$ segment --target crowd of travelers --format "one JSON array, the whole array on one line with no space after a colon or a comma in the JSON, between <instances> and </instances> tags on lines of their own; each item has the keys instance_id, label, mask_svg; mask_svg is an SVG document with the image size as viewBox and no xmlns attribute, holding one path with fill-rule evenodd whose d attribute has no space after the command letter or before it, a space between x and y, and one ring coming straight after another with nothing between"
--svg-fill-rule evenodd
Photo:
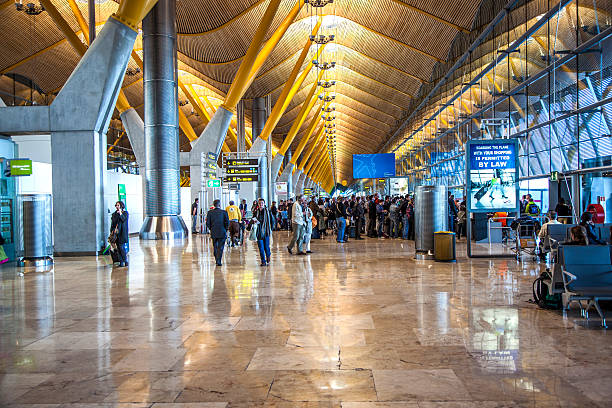
<instances>
[{"instance_id":1,"label":"crowd of travelers","mask_svg":"<svg viewBox=\"0 0 612 408\"><path fill-rule=\"evenodd\" d=\"M307 252L300 249L299 242L308 242L308 240L299 238L309 233L316 238L333 233L338 243L345 243L349 238L359 240L363 239L362 235L375 238L393 238L410 239L414 238L413 223L413 216L414 210L412 197L408 196L382 197L377 194L368 196L357 196L330 198L322 198L297 196L295 200L280 201L277 207L273 201L271 209L275 217L275 229L292 231L292 239L287 247L291 254L297 243L298 253Z\"/></svg>"},{"instance_id":2,"label":"crowd of travelers","mask_svg":"<svg viewBox=\"0 0 612 408\"><path fill-rule=\"evenodd\" d=\"M216 264L220 266L225 246L242 246L247 239L257 242L262 267L270 264L270 238L273 231L286 230L291 232L287 250L290 254L305 255L311 254L311 240L333 234L337 243L346 243L349 239L362 240L362 235L372 238L399 239L407 240L414 239L414 198L410 195L384 196L375 195L326 198L298 196L294 199L275 201L268 207L264 199L254 200L250 207L244 198L238 206L231 200L225 210L221 208L220 200L216 200L206 215L206 225L212 239ZM531 195L527 194L520 200L520 216L511 223L532 219L536 235L541 241L545 240L550 225L571 222L572 209L561 197L554 211L549 211L544 217L540 217L540 209ZM119 200L116 204L116 212L112 214L110 245L114 261L121 266L127 266L128 236L127 222L128 214L123 203ZM597 237L592 212L583 212L580 223L570 229L569 240L563 243L571 245L607 245ZM456 233L458 239L466 235L467 214L465 201L457 199L449 192L448 199L448 229ZM496 212L489 215L505 227L511 225L508 213ZM192 232L197 233L196 225L199 203L196 198L191 208Z\"/></svg>"}]
</instances>

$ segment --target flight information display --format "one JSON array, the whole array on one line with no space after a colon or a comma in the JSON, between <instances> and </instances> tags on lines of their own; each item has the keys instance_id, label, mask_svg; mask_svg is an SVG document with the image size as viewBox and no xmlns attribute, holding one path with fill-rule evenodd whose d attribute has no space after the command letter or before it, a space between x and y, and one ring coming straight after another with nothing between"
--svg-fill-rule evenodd
<instances>
[{"instance_id":1,"label":"flight information display","mask_svg":"<svg viewBox=\"0 0 612 408\"><path fill-rule=\"evenodd\" d=\"M353 154L353 178L357 179L362 178L382 178L395 177L396 173L395 160L395 153L387 153L383 154Z\"/></svg>"},{"instance_id":2,"label":"flight information display","mask_svg":"<svg viewBox=\"0 0 612 408\"><path fill-rule=\"evenodd\" d=\"M224 160L224 170L225 174L222 181L229 183L250 182L255 182L259 180L259 158L242 158L238 159L232 158L228 158Z\"/></svg>"}]
</instances>

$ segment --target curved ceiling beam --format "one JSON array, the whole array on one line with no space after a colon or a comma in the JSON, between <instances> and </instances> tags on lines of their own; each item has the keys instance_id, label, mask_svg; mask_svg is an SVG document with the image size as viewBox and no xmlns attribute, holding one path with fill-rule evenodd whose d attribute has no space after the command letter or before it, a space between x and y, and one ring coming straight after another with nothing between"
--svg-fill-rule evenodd
<instances>
[{"instance_id":1,"label":"curved ceiling beam","mask_svg":"<svg viewBox=\"0 0 612 408\"><path fill-rule=\"evenodd\" d=\"M342 16L337 16L371 33L379 36L422 55L441 63L446 61L421 49L408 44L390 36L375 30L375 29L368 27L346 17ZM220 27L215 29L198 33L191 33L187 34L183 33L177 33L177 37L189 37L204 36L220 29L221 27L229 25L234 20L231 20ZM217 64L223 64L235 62L243 58L243 56L231 60L214 63ZM306 17L294 21L292 25L297 24L306 19L310 19L310 17ZM328 16L330 14L323 14L322 17ZM207 61L202 63L208 63Z\"/></svg>"},{"instance_id":2,"label":"curved ceiling beam","mask_svg":"<svg viewBox=\"0 0 612 408\"><path fill-rule=\"evenodd\" d=\"M462 27L449 21L437 16L417 7L410 5L399 0L391 0L391 1L419 14L423 15L455 29L458 31L468 34L470 32L469 29ZM180 35L195 35L208 34L223 29L250 12L266 0L258 0L246 9L219 26L207 31L201 33L179 34ZM8 1L0 6L0 10L6 6L11 4L11 1Z\"/></svg>"},{"instance_id":3,"label":"curved ceiling beam","mask_svg":"<svg viewBox=\"0 0 612 408\"><path fill-rule=\"evenodd\" d=\"M354 98L343 93L336 93L337 96L335 100L332 104L338 104L350 107L348 104L340 102L339 101L344 98L355 104L362 105L367 108L376 111L376 113L389 118L391 122L387 121L381 121L380 119L376 119L372 116L363 112L359 112L374 119L392 126L396 125L396 124L399 119L386 112L368 104L360 100ZM285 112L285 115L290 114L296 109L297 104L290 110ZM360 110L352 108L357 111Z\"/></svg>"},{"instance_id":4,"label":"curved ceiling beam","mask_svg":"<svg viewBox=\"0 0 612 408\"><path fill-rule=\"evenodd\" d=\"M351 88L355 89L368 95L382 102L393 106L403 112L406 108L389 101L362 89L344 81L336 79L336 83L338 84L340 83ZM264 95L265 96L271 95L281 87L279 87ZM337 95L341 95L348 96L337 91L337 87L333 93ZM296 94L296 96L302 92L305 87L302 87ZM291 110L294 106L287 108Z\"/></svg>"},{"instance_id":5,"label":"curved ceiling beam","mask_svg":"<svg viewBox=\"0 0 612 408\"><path fill-rule=\"evenodd\" d=\"M346 104L338 102L338 99L331 104L338 106L342 106L343 108L347 108L355 112L379 123L383 126L388 127L390 131L394 124L391 124L380 120L365 113L359 111ZM332 115L337 112L345 113L344 110L337 109L333 112L330 112ZM296 105L291 111L287 111L286 114L291 114L297 107ZM276 126L282 127L287 125L287 123L280 123ZM321 114L321 112L318 113Z\"/></svg>"},{"instance_id":6,"label":"curved ceiling beam","mask_svg":"<svg viewBox=\"0 0 612 408\"><path fill-rule=\"evenodd\" d=\"M392 86L370 77L352 69L337 63L336 68L340 67L365 79L389 88L394 92L399 93L408 97L414 100L414 95L401 91L397 89ZM269 73L279 67L279 65L287 61L293 57L293 55L288 58L282 61L274 67L263 73L257 76L255 80L257 80L263 76ZM222 85L231 85L232 82L227 82L210 78L212 80ZM284 85L284 82L272 90L270 93L274 92L276 90ZM189 58L188 56L185 57Z\"/></svg>"},{"instance_id":7,"label":"curved ceiling beam","mask_svg":"<svg viewBox=\"0 0 612 408\"><path fill-rule=\"evenodd\" d=\"M343 116L346 116L355 121L360 122L358 126L362 129L366 129L367 131L373 133L370 135L363 135L370 138L374 134L379 135L381 139L386 137L387 133L376 127L372 125L362 121L348 114L343 114ZM349 128L353 128L356 124L346 119L341 116L336 116L336 123L343 122L347 124Z\"/></svg>"},{"instance_id":8,"label":"curved ceiling beam","mask_svg":"<svg viewBox=\"0 0 612 408\"><path fill-rule=\"evenodd\" d=\"M340 64L336 64L336 68L337 67L341 68L340 71L345 70L350 71L350 73L352 73L364 78L365 79L373 82L385 87L389 88L393 91L397 93L399 93L408 97L411 99L414 99L414 95L401 91L397 89L392 86L375 79L367 76L357 71L351 69Z\"/></svg>"},{"instance_id":9,"label":"curved ceiling beam","mask_svg":"<svg viewBox=\"0 0 612 408\"><path fill-rule=\"evenodd\" d=\"M345 123L345 121L341 121L341 124L340 122L336 124L337 134L338 132L348 134L356 138L363 138L365 134L359 132ZM369 137L374 139L375 143L379 143L386 139L386 135L382 137L372 137L372 135L369 135Z\"/></svg>"},{"instance_id":10,"label":"curved ceiling beam","mask_svg":"<svg viewBox=\"0 0 612 408\"><path fill-rule=\"evenodd\" d=\"M358 143L370 149L374 150L377 146L373 144L371 145L364 142L359 138L362 136L357 136L356 137L355 132L344 129L340 126L338 136L342 135L346 135L347 137L351 137L353 141L359 141L356 143ZM357 150L353 153L359 153L359 150Z\"/></svg>"},{"instance_id":11,"label":"curved ceiling beam","mask_svg":"<svg viewBox=\"0 0 612 408\"><path fill-rule=\"evenodd\" d=\"M336 42L335 44L337 48L341 49L345 52L349 53L353 53L360 57L367 59L367 60L393 70L399 74L407 76L422 83L429 83L429 81L418 76L405 71L369 55L360 52L346 45ZM235 59L222 62L204 62L191 57L181 52L181 54L192 61L202 64L213 66L227 65L238 62L244 57L240 57ZM256 80L265 75L266 75L279 68L279 66L293 58L300 53L299 49L288 56L271 68L257 75Z\"/></svg>"},{"instance_id":12,"label":"curved ceiling beam","mask_svg":"<svg viewBox=\"0 0 612 408\"><path fill-rule=\"evenodd\" d=\"M365 127L369 128L371 132L379 134L383 137L388 133L385 131L373 125L363 121L356 117L350 114L345 112L341 112L342 116L336 116L336 120L341 120L346 121L341 117L344 116L350 117L353 120L360 122ZM281 127L286 127L293 124L294 121L291 121L291 122L284 124L281 126L277 126L276 129L283 128ZM308 116L309 117L313 116L312 115L312 114ZM345 121L349 123L351 122ZM282 133L284 132L279 132Z\"/></svg>"},{"instance_id":13,"label":"curved ceiling beam","mask_svg":"<svg viewBox=\"0 0 612 408\"><path fill-rule=\"evenodd\" d=\"M13 70L33 59L63 44L69 42L65 37L57 42L43 49L38 51L31 55L23 59L0 71L0 74L4 74ZM10 0L2 4L2 6L9 4L9 5L14 4ZM105 21L96 24L96 27L104 25L106 23ZM80 30L75 32L76 35L81 35L84 33Z\"/></svg>"},{"instance_id":14,"label":"curved ceiling beam","mask_svg":"<svg viewBox=\"0 0 612 408\"><path fill-rule=\"evenodd\" d=\"M470 31L466 28L460 26L430 13L419 8L408 4L400 0L392 0L393 2L413 11L417 13L421 14L437 21L450 27L454 28L458 31L462 32L468 35Z\"/></svg>"},{"instance_id":15,"label":"curved ceiling beam","mask_svg":"<svg viewBox=\"0 0 612 408\"><path fill-rule=\"evenodd\" d=\"M199 33L177 33L178 36L198 36L204 34L208 34L213 33L227 27L263 3L268 0L257 0L256 2L237 15L233 17L229 20L219 26L207 31Z\"/></svg>"}]
</instances>

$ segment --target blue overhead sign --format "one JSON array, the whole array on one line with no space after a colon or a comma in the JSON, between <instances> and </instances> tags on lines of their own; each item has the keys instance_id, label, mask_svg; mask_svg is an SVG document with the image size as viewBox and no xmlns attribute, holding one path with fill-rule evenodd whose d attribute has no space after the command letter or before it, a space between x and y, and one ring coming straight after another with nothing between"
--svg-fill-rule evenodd
<instances>
[{"instance_id":1,"label":"blue overhead sign","mask_svg":"<svg viewBox=\"0 0 612 408\"><path fill-rule=\"evenodd\" d=\"M382 178L395 177L396 173L395 162L395 153L386 153L384 154L353 154L353 178L357 179L364 178Z\"/></svg>"},{"instance_id":2,"label":"blue overhead sign","mask_svg":"<svg viewBox=\"0 0 612 408\"><path fill-rule=\"evenodd\" d=\"M496 144L475 142L471 144L470 151L470 165L472 170L501 169L516 168L516 146L514 142L494 143Z\"/></svg>"}]
</instances>

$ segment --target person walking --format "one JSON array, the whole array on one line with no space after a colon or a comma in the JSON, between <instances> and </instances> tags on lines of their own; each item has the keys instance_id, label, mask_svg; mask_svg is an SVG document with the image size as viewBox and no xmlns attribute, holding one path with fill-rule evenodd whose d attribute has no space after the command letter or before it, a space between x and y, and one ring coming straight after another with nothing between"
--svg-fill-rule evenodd
<instances>
[{"instance_id":1,"label":"person walking","mask_svg":"<svg viewBox=\"0 0 612 408\"><path fill-rule=\"evenodd\" d=\"M345 232L347 215L346 206L344 202L344 197L339 197L336 204L336 212L337 234L337 243L346 243L345 236Z\"/></svg>"},{"instance_id":2,"label":"person walking","mask_svg":"<svg viewBox=\"0 0 612 408\"><path fill-rule=\"evenodd\" d=\"M297 196L296 199L291 208L291 216L292 230L293 232L291 240L287 248L288 252L291 254L294 247L297 243L298 251L298 255L303 255L307 254L303 250L303 237L305 230L304 205L302 196Z\"/></svg>"},{"instance_id":3,"label":"person walking","mask_svg":"<svg viewBox=\"0 0 612 408\"><path fill-rule=\"evenodd\" d=\"M361 240L365 239L361 237L362 222L364 214L364 210L361 199L357 196L353 212L353 219L354 217L356 231L355 232L355 240Z\"/></svg>"},{"instance_id":4,"label":"person walking","mask_svg":"<svg viewBox=\"0 0 612 408\"><path fill-rule=\"evenodd\" d=\"M222 266L222 259L225 242L227 238L227 231L229 227L229 220L228 213L220 208L220 199L213 200L213 209L209 210L206 217L206 224L213 242L214 254L217 266Z\"/></svg>"},{"instance_id":5,"label":"person walking","mask_svg":"<svg viewBox=\"0 0 612 408\"><path fill-rule=\"evenodd\" d=\"M540 211L541 211L539 207L535 202L531 195L529 194L528 193L527 198L528 201L525 207L525 213L530 216L533 217L537 217L540 215Z\"/></svg>"},{"instance_id":6,"label":"person walking","mask_svg":"<svg viewBox=\"0 0 612 408\"><path fill-rule=\"evenodd\" d=\"M566 204L565 198L561 197L558 203L555 208L555 212L557 213L561 223L566 224L571 224L571 210L569 206Z\"/></svg>"},{"instance_id":7,"label":"person walking","mask_svg":"<svg viewBox=\"0 0 612 408\"><path fill-rule=\"evenodd\" d=\"M269 210L272 217L272 231L276 231L278 228L277 229L278 213L278 209L276 205L276 201L272 201L271 206Z\"/></svg>"},{"instance_id":8,"label":"person walking","mask_svg":"<svg viewBox=\"0 0 612 408\"><path fill-rule=\"evenodd\" d=\"M397 199L393 198L390 205L389 210L390 227L389 228L389 236L392 238L396 238L400 236L399 228L399 224L400 220L399 215L399 207Z\"/></svg>"},{"instance_id":9,"label":"person walking","mask_svg":"<svg viewBox=\"0 0 612 408\"><path fill-rule=\"evenodd\" d=\"M368 231L367 236L373 238L378 236L376 231L377 209L377 205L375 200L375 196L372 196L368 204Z\"/></svg>"},{"instance_id":10,"label":"person walking","mask_svg":"<svg viewBox=\"0 0 612 408\"><path fill-rule=\"evenodd\" d=\"M303 248L307 254L313 253L310 248L310 244L312 236L313 228L313 221L312 223L313 215L312 210L309 206L305 206L305 215L304 217L305 221L305 225L303 243Z\"/></svg>"},{"instance_id":11,"label":"person walking","mask_svg":"<svg viewBox=\"0 0 612 408\"><path fill-rule=\"evenodd\" d=\"M228 207L226 207L226 211L228 215L229 221L229 229L231 244L232 247L239 245L238 238L240 234L240 223L242 220L242 215L239 207L234 204L234 201L230 201Z\"/></svg>"},{"instance_id":12,"label":"person walking","mask_svg":"<svg viewBox=\"0 0 612 408\"><path fill-rule=\"evenodd\" d=\"M270 237L272 233L272 226L274 222L272 214L266 206L264 198L259 198L257 207L253 214L253 218L256 222L257 226L256 234L258 247L260 254L261 266L269 265L271 252L270 249Z\"/></svg>"},{"instance_id":13,"label":"person walking","mask_svg":"<svg viewBox=\"0 0 612 408\"><path fill-rule=\"evenodd\" d=\"M448 225L449 231L454 232L456 232L456 223L458 212L458 210L454 199L454 195L452 195L449 191L448 193Z\"/></svg>"},{"instance_id":14,"label":"person walking","mask_svg":"<svg viewBox=\"0 0 612 408\"><path fill-rule=\"evenodd\" d=\"M115 235L115 242L117 249L119 267L124 267L128 266L127 256L125 246L128 242L128 225L129 215L125 208L125 204L121 201L117 201L115 204L116 211L111 215L111 225L110 229L111 233Z\"/></svg>"},{"instance_id":15,"label":"person walking","mask_svg":"<svg viewBox=\"0 0 612 408\"><path fill-rule=\"evenodd\" d=\"M294 203L292 198L290 198L287 202L286 207L287 205L287 213L288 219L287 226L288 224L288 229L292 231L293 225L292 226L293 207ZM297 202L297 198L296 196L296 200Z\"/></svg>"},{"instance_id":16,"label":"person walking","mask_svg":"<svg viewBox=\"0 0 612 408\"><path fill-rule=\"evenodd\" d=\"M192 227L192 234L196 234L198 233L197 228L197 219L198 211L199 199L195 198L194 202L193 202L191 207Z\"/></svg>"}]
</instances>

